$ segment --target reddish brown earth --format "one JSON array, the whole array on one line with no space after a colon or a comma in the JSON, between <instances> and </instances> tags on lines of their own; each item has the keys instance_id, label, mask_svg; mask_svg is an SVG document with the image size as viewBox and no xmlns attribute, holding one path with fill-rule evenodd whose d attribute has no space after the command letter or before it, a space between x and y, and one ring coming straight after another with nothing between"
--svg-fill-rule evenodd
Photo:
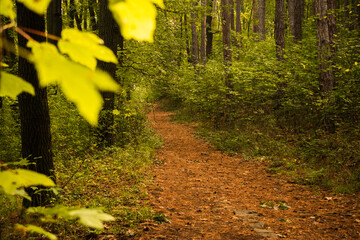
<instances>
[{"instance_id":1,"label":"reddish brown earth","mask_svg":"<svg viewBox=\"0 0 360 240\"><path fill-rule=\"evenodd\" d=\"M278 238L297 239L360 239L360 195L335 195L329 192L314 189L289 182L283 177L269 174L263 164L237 157L231 157L218 151L213 150L212 146L200 139L194 137L195 128L187 125L170 122L171 114L157 109L154 115L149 113L149 118L153 123L153 127L161 136L166 144L157 152L157 157L162 163L154 167L154 183L149 189L150 203L154 210L165 214L170 222L161 224L151 223L145 223L141 232L137 235L136 239L257 239L274 239ZM286 210L277 210L260 206L260 202L275 201L286 201L291 208Z\"/></svg>"}]
</instances>

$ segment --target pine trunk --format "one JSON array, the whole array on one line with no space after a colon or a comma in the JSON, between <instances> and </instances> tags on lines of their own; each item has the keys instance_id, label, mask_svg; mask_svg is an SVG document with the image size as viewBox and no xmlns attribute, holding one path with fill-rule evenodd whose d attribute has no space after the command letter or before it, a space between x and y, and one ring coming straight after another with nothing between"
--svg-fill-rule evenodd
<instances>
[{"instance_id":1,"label":"pine trunk","mask_svg":"<svg viewBox=\"0 0 360 240\"><path fill-rule=\"evenodd\" d=\"M265 24L265 13L266 1L264 0L259 0L259 26L260 40L265 40L266 33Z\"/></svg>"},{"instance_id":2,"label":"pine trunk","mask_svg":"<svg viewBox=\"0 0 360 240\"><path fill-rule=\"evenodd\" d=\"M20 77L32 84L35 90L35 97L25 92L19 95L19 102L21 125L22 157L35 164L29 165L29 169L49 176L55 180L53 158L51 143L50 121L47 97L47 92L46 88L40 88L36 70L33 64L20 57L18 67L18 72ZM29 10L21 3L17 2L17 12L18 26L30 28L41 32L45 32L45 22L44 17L37 14ZM24 207L37 206L43 206L47 205L51 202L53 195L50 191L38 191L28 188L26 190L32 199L32 202L25 199L23 203ZM26 48L27 40L20 35L18 37L19 47ZM33 34L28 34L35 40L40 42L45 40L43 38Z\"/></svg>"},{"instance_id":3,"label":"pine trunk","mask_svg":"<svg viewBox=\"0 0 360 240\"><path fill-rule=\"evenodd\" d=\"M275 3L275 35L276 51L276 55L278 60L282 60L284 59L285 39L285 28L284 17L285 13L284 0L276 0Z\"/></svg>"}]
</instances>

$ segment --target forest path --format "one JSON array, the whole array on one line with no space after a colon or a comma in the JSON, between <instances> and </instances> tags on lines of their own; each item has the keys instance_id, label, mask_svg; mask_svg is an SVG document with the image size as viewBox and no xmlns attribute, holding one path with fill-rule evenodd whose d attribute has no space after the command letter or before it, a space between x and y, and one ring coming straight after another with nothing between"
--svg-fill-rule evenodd
<instances>
[{"instance_id":1,"label":"forest path","mask_svg":"<svg viewBox=\"0 0 360 240\"><path fill-rule=\"evenodd\" d=\"M166 214L170 222L161 224L149 223L144 223L143 230L134 238L141 239L273 239L279 238L296 239L360 239L360 195L336 195L323 191L314 191L307 187L291 183L282 177L267 173L265 167L259 163L235 157L231 157L218 151L213 150L212 146L200 139L194 137L195 129L188 125L171 122L171 113L156 108L154 113L149 113L149 119L153 124L153 128L163 139L165 143L163 147L157 151L157 157L162 163L154 166L154 182L149 188L149 200L152 208L156 211ZM280 201L284 201L292 208L285 210L279 210L260 206L260 202L266 202L270 205L270 201L278 205Z\"/></svg>"}]
</instances>

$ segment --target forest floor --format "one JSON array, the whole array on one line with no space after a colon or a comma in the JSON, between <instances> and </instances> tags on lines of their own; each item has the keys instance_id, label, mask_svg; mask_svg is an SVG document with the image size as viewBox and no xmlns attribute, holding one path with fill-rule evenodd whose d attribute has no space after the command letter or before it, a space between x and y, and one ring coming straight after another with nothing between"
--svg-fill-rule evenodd
<instances>
[{"instance_id":1,"label":"forest floor","mask_svg":"<svg viewBox=\"0 0 360 240\"><path fill-rule=\"evenodd\" d=\"M142 225L139 233L133 238L142 239L266 239L286 238L291 239L360 239L360 194L346 195L336 194L318 189L314 187L295 184L285 177L268 173L263 163L245 159L240 157L233 157L215 150L211 145L200 139L195 137L196 128L190 124L182 124L170 121L172 113L155 108L155 112L150 113L149 117L154 129L164 139L164 145L157 153L157 157L160 163L153 167L154 181L148 190L150 204L154 211L163 213L167 215L168 222L162 223L147 222Z\"/></svg>"}]
</instances>

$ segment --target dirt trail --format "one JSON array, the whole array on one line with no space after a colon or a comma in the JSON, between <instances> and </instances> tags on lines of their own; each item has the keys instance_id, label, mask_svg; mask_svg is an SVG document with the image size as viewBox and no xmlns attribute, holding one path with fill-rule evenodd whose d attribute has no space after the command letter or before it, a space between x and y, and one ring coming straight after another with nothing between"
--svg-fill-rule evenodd
<instances>
[{"instance_id":1,"label":"dirt trail","mask_svg":"<svg viewBox=\"0 0 360 240\"><path fill-rule=\"evenodd\" d=\"M149 114L149 118L153 123L154 128L164 140L164 147L158 150L157 157L163 163L154 166L154 183L149 190L150 204L155 210L166 214L170 222L161 224L149 223L144 224L144 230L135 238L140 239L274 239L280 238L295 239L360 239L360 195L336 195L323 191L314 191L307 187L289 183L286 179L267 173L265 167L255 162L229 156L213 149L210 145L200 139L194 137L194 129L186 125L170 122L171 114L157 109L155 113L155 120L153 113ZM292 208L285 210L278 210L260 206L260 202L269 202L278 204L283 201Z\"/></svg>"}]
</instances>

